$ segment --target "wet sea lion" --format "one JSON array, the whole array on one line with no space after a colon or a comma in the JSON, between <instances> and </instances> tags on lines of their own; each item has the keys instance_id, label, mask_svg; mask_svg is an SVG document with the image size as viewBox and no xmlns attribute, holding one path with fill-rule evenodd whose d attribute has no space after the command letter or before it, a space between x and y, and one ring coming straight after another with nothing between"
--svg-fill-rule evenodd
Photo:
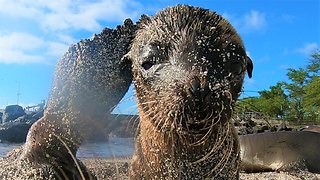
<instances>
[{"instance_id":1,"label":"wet sea lion","mask_svg":"<svg viewBox=\"0 0 320 180\"><path fill-rule=\"evenodd\" d=\"M253 66L252 62L247 55L242 41L234 28L221 16L206 9L183 5L178 5L161 11L153 17L143 17L130 51L126 57L132 61L134 82L140 118L139 134L136 140L135 151L129 175L131 179L203 179L207 178L222 179L238 179L240 159L238 137L230 119L233 113L235 102L239 96L246 70L251 78Z\"/></svg>"},{"instance_id":2,"label":"wet sea lion","mask_svg":"<svg viewBox=\"0 0 320 180\"><path fill-rule=\"evenodd\" d=\"M26 142L22 149L14 151L11 155L0 160L0 175L1 179L89 179L93 177L76 157L77 150L82 142L93 132L99 129L100 126L127 91L132 81L131 68L130 62L121 60L124 54L128 53L131 40L134 38L136 27L130 19L125 21L123 26L119 26L115 29L104 29L102 33L94 36L91 40L83 40L76 44L71 46L58 63L55 72L53 84L44 117L34 124L29 131Z\"/></svg>"}]
</instances>

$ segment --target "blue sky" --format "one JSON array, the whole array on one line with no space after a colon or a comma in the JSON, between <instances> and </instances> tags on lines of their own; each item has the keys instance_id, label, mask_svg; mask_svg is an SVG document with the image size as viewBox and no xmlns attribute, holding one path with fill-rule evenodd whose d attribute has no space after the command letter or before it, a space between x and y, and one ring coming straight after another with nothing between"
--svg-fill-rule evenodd
<instances>
[{"instance_id":1,"label":"blue sky","mask_svg":"<svg viewBox=\"0 0 320 180\"><path fill-rule=\"evenodd\" d=\"M70 44L75 43L84 38L89 38L95 33L99 33L105 27L112 28L122 23L125 18L130 18L137 21L141 14L153 15L163 8L177 4L186 4L203 7L219 13L229 20L238 31L246 45L246 49L254 63L254 69L253 78L245 80L243 97L258 94L250 91L260 91L268 88L279 81L286 80L287 68L295 68L305 66L311 53L320 47L320 0L203 0L92 0L88 1L80 0L56 0L52 1L42 0L20 0L16 1L0 0L0 108L4 108L7 104L17 104L17 92L20 91L19 104L25 106L39 103L43 99L48 98L56 62L67 49ZM132 100L132 90L127 94L117 111L123 113L134 111Z\"/></svg>"}]
</instances>

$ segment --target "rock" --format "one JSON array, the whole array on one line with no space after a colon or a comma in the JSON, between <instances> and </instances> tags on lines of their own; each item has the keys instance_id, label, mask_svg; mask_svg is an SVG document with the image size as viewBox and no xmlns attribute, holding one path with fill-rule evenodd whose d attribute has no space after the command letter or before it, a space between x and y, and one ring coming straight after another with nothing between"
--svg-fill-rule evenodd
<instances>
[{"instance_id":1,"label":"rock","mask_svg":"<svg viewBox=\"0 0 320 180\"><path fill-rule=\"evenodd\" d=\"M18 143L25 142L27 134L29 129L35 121L28 122L24 122L15 121L11 122L8 122L0 126L0 139L3 143L4 140L5 142Z\"/></svg>"},{"instance_id":2,"label":"rock","mask_svg":"<svg viewBox=\"0 0 320 180\"><path fill-rule=\"evenodd\" d=\"M31 119L36 119L37 120L41 118L42 116L43 118L44 113L44 109L43 109L39 111L34 113L33 115L32 113Z\"/></svg>"},{"instance_id":3,"label":"rock","mask_svg":"<svg viewBox=\"0 0 320 180\"><path fill-rule=\"evenodd\" d=\"M277 131L292 131L292 128L287 127L284 123L279 124L281 125L276 126Z\"/></svg>"},{"instance_id":4,"label":"rock","mask_svg":"<svg viewBox=\"0 0 320 180\"><path fill-rule=\"evenodd\" d=\"M270 131L270 127L268 125L264 125L259 127L261 129L257 132L259 133L266 132Z\"/></svg>"},{"instance_id":5,"label":"rock","mask_svg":"<svg viewBox=\"0 0 320 180\"><path fill-rule=\"evenodd\" d=\"M10 122L18 118L19 117L24 116L26 114L22 107L18 105L10 105L6 107L2 116L2 123Z\"/></svg>"},{"instance_id":6,"label":"rock","mask_svg":"<svg viewBox=\"0 0 320 180\"><path fill-rule=\"evenodd\" d=\"M5 142L16 143L20 143L25 142L28 131L32 125L34 123L43 116L43 109L42 111L34 112L29 113L19 117L12 121L7 122L0 125L0 141Z\"/></svg>"}]
</instances>

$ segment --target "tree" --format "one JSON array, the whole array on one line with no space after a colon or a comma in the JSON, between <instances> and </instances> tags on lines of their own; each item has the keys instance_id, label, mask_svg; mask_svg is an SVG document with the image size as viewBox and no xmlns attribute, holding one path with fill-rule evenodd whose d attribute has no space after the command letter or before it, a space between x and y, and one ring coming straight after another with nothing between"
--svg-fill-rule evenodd
<instances>
[{"instance_id":1,"label":"tree","mask_svg":"<svg viewBox=\"0 0 320 180\"><path fill-rule=\"evenodd\" d=\"M305 120L314 120L319 119L319 111L320 105L319 107L320 91L319 92L320 85L319 81L320 59L320 54L318 49L314 54L311 55L311 58L306 68L301 68L295 69L289 68L287 75L290 81L283 84L288 92L289 96L290 106L290 113L289 119L294 119L299 122Z\"/></svg>"},{"instance_id":2,"label":"tree","mask_svg":"<svg viewBox=\"0 0 320 180\"><path fill-rule=\"evenodd\" d=\"M237 110L239 113L252 112L259 112L272 118L280 118L284 117L289 120L296 120L297 122L308 121L316 121L320 123L320 51L318 50L310 56L311 58L305 68L300 67L296 69L290 68L289 67L287 75L290 81L284 82L278 82L275 86L271 86L270 89L261 91L259 92L260 96L258 97L253 97L242 99L237 102Z\"/></svg>"},{"instance_id":3,"label":"tree","mask_svg":"<svg viewBox=\"0 0 320 180\"><path fill-rule=\"evenodd\" d=\"M260 111L259 108L257 108L258 97L247 97L249 98L244 98L239 100L238 102L237 100L236 108L237 112L242 114L248 112L253 112Z\"/></svg>"},{"instance_id":4,"label":"tree","mask_svg":"<svg viewBox=\"0 0 320 180\"><path fill-rule=\"evenodd\" d=\"M259 97L255 97L245 98L237 102L237 109L239 113L252 112L258 112L265 116L267 116L271 118L281 118L284 116L288 109L288 98L284 91L282 87L284 83L280 82L275 85L276 86L271 86L269 90L264 90L259 92L260 96Z\"/></svg>"},{"instance_id":5,"label":"tree","mask_svg":"<svg viewBox=\"0 0 320 180\"><path fill-rule=\"evenodd\" d=\"M310 81L304 88L305 94L303 98L303 111L307 113L305 114L309 120L315 121L319 121L320 123L320 92L319 94L320 88L320 77L318 76L314 76Z\"/></svg>"},{"instance_id":6,"label":"tree","mask_svg":"<svg viewBox=\"0 0 320 180\"><path fill-rule=\"evenodd\" d=\"M314 73L314 75L319 76L320 66L320 50L316 50L315 53L314 52L311 56L311 58L307 67L307 68L310 73Z\"/></svg>"},{"instance_id":7,"label":"tree","mask_svg":"<svg viewBox=\"0 0 320 180\"><path fill-rule=\"evenodd\" d=\"M260 91L260 96L258 101L258 105L262 112L272 118L283 118L285 114L288 109L288 97L285 93L282 87L283 87L284 83L280 82L278 82L275 86L271 86L269 90Z\"/></svg>"},{"instance_id":8,"label":"tree","mask_svg":"<svg viewBox=\"0 0 320 180\"><path fill-rule=\"evenodd\" d=\"M303 121L304 116L304 112L302 106L302 100L305 93L304 90L304 86L305 86L307 82L308 72L302 68L300 68L297 70L290 68L289 67L287 75L291 82L287 83L286 81L284 84L285 87L289 93L290 107L290 113L289 118L292 119L293 118L299 122L299 121Z\"/></svg>"}]
</instances>

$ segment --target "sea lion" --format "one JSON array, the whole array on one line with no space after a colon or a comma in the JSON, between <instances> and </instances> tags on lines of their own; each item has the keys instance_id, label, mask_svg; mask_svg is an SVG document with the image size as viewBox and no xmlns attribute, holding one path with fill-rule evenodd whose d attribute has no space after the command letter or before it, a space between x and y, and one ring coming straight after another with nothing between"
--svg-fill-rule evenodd
<instances>
[{"instance_id":1,"label":"sea lion","mask_svg":"<svg viewBox=\"0 0 320 180\"><path fill-rule=\"evenodd\" d=\"M208 178L221 179L238 179L240 159L238 138L231 120L236 101L241 91L246 70L251 78L253 66L252 62L247 55L242 41L234 28L222 16L206 9L184 5L178 5L162 10L152 17L145 16L142 20L131 48L126 57L133 62L132 69L140 120L139 133L136 139L135 151L129 175L131 179L204 179Z\"/></svg>"},{"instance_id":2,"label":"sea lion","mask_svg":"<svg viewBox=\"0 0 320 180\"><path fill-rule=\"evenodd\" d=\"M22 149L5 158L1 159L0 177L7 179L89 179L94 178L76 157L77 150L83 141L87 137L94 131L98 130L100 126L127 91L132 81L131 68L131 62L120 60L129 50L130 44L135 35L136 27L129 19L125 21L123 26L119 26L115 29L104 29L101 34L95 35L91 40L83 40L78 43L71 46L58 63L56 69L53 83L47 107L44 113L44 117L35 123L29 131L26 142Z\"/></svg>"},{"instance_id":3,"label":"sea lion","mask_svg":"<svg viewBox=\"0 0 320 180\"><path fill-rule=\"evenodd\" d=\"M302 170L308 169L308 171L316 173L320 173L320 165L319 167L320 157L319 153L320 145L320 133L316 132L308 131L282 131L280 132L269 132L254 134L240 136L241 156L242 163L241 165L241 169L247 172L279 171L284 171L289 170L293 168L298 169L297 165L302 167Z\"/></svg>"}]
</instances>

